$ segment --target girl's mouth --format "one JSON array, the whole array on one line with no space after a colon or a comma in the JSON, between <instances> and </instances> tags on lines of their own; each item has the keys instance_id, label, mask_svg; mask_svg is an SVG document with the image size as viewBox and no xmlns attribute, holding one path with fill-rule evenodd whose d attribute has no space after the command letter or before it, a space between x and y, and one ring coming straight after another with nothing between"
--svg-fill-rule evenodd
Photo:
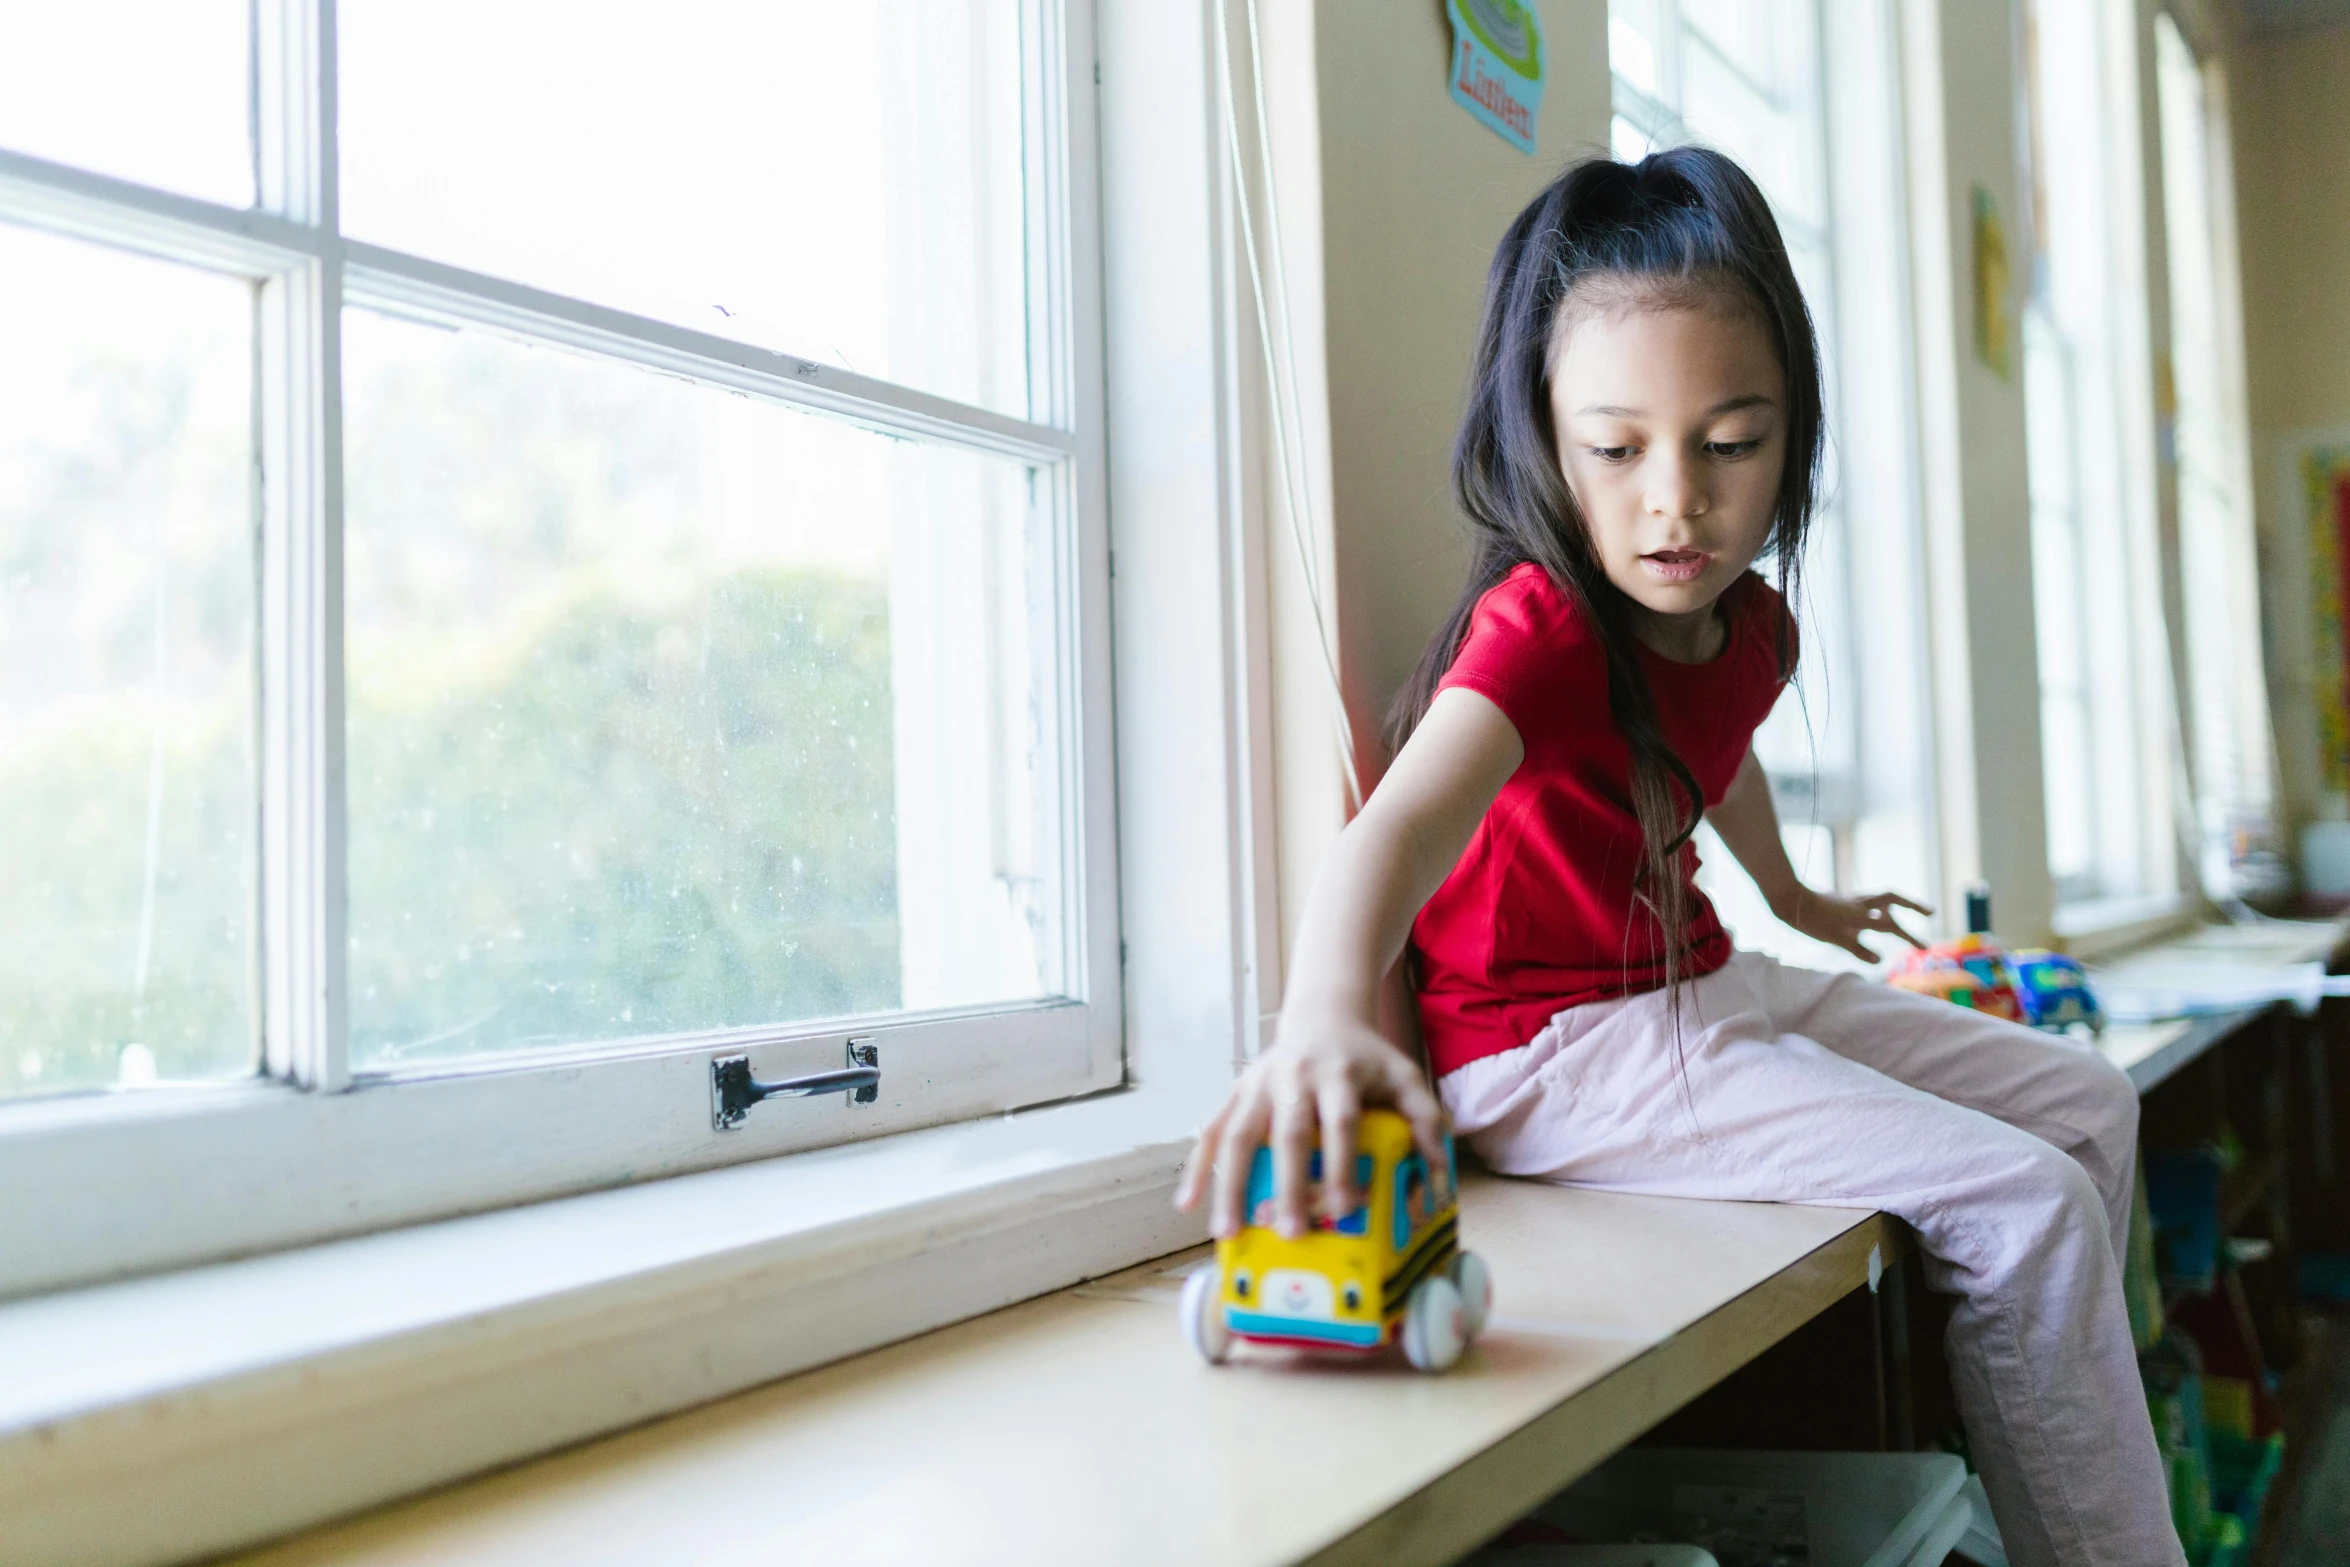
<instances>
[{"instance_id":1,"label":"girl's mouth","mask_svg":"<svg viewBox=\"0 0 2350 1567\"><path fill-rule=\"evenodd\" d=\"M1705 551L1684 548L1660 550L1645 554L1640 558L1652 573L1666 583L1683 584L1694 581L1705 573L1711 562L1711 555Z\"/></svg>"}]
</instances>

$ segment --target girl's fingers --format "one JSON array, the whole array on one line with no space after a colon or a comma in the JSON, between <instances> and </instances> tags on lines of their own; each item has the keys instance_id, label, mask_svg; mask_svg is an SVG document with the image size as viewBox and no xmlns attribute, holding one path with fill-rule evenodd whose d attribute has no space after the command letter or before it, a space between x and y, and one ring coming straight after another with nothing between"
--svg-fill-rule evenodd
<instances>
[{"instance_id":1,"label":"girl's fingers","mask_svg":"<svg viewBox=\"0 0 2350 1567\"><path fill-rule=\"evenodd\" d=\"M1320 1085L1318 1092L1326 1216L1335 1221L1351 1211L1356 1201L1352 1178L1360 1105L1354 1088L1341 1072Z\"/></svg>"},{"instance_id":2,"label":"girl's fingers","mask_svg":"<svg viewBox=\"0 0 2350 1567\"><path fill-rule=\"evenodd\" d=\"M1210 1233L1221 1240L1237 1233L1241 1227L1248 1182L1256 1151L1264 1143L1267 1113L1261 1090L1251 1090L1225 1122L1215 1148L1213 1177L1214 1187Z\"/></svg>"},{"instance_id":3,"label":"girl's fingers","mask_svg":"<svg viewBox=\"0 0 2350 1567\"><path fill-rule=\"evenodd\" d=\"M1200 1131L1180 1175L1174 1204L1179 1211L1189 1212L1197 1205L1204 1194L1215 1163L1215 1152L1223 1126L1232 1111L1232 1100L1228 1099Z\"/></svg>"},{"instance_id":4,"label":"girl's fingers","mask_svg":"<svg viewBox=\"0 0 2350 1567\"><path fill-rule=\"evenodd\" d=\"M1895 906L1923 915L1931 915L1932 909L1898 894L1884 893L1868 901L1871 925L1908 942L1912 947L1923 948L1925 943L1902 926L1892 911Z\"/></svg>"},{"instance_id":5,"label":"girl's fingers","mask_svg":"<svg viewBox=\"0 0 2350 1567\"><path fill-rule=\"evenodd\" d=\"M1294 1081L1275 1089L1270 1143L1273 1153L1274 1177L1274 1226L1280 1235L1293 1238L1303 1233L1306 1226L1306 1200L1307 1172L1317 1128L1312 1098Z\"/></svg>"}]
</instances>

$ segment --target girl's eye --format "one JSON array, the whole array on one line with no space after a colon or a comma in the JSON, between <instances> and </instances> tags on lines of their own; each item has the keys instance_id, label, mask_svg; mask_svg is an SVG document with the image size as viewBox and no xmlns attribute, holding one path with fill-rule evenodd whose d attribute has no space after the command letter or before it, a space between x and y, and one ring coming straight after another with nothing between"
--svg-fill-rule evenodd
<instances>
[{"instance_id":1,"label":"girl's eye","mask_svg":"<svg viewBox=\"0 0 2350 1567\"><path fill-rule=\"evenodd\" d=\"M1720 441L1707 443L1707 451L1717 458L1733 460L1747 456L1759 449L1763 442L1761 437L1742 441Z\"/></svg>"},{"instance_id":2,"label":"girl's eye","mask_svg":"<svg viewBox=\"0 0 2350 1567\"><path fill-rule=\"evenodd\" d=\"M1629 446L1615 446L1613 447L1596 447L1590 448L1592 455L1607 463L1621 463L1630 459L1635 449Z\"/></svg>"}]
</instances>

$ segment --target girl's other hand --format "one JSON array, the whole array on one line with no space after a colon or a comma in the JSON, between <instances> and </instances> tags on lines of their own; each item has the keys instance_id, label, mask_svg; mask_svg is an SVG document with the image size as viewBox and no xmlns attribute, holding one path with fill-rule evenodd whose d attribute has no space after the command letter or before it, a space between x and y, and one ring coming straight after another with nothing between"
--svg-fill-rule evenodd
<instances>
[{"instance_id":1,"label":"girl's other hand","mask_svg":"<svg viewBox=\"0 0 2350 1567\"><path fill-rule=\"evenodd\" d=\"M1860 940L1863 932L1890 935L1920 948L1925 944L1900 925L1892 912L1897 908L1928 916L1932 908L1895 893L1885 892L1857 898L1844 898L1799 888L1775 914L1798 932L1843 949L1873 964L1883 958Z\"/></svg>"},{"instance_id":2,"label":"girl's other hand","mask_svg":"<svg viewBox=\"0 0 2350 1567\"><path fill-rule=\"evenodd\" d=\"M1242 1229L1249 1176L1257 1148L1270 1147L1274 1165L1273 1222L1278 1234L1295 1238L1307 1228L1308 1166L1317 1144L1324 1152L1324 1210L1333 1220L1353 1210L1361 1196L1353 1190L1353 1156L1360 1113L1368 1106L1392 1107L1406 1118L1440 1192L1449 1176L1443 1111L1417 1065L1368 1023L1347 1018L1305 1018L1285 1014L1279 1043L1245 1071L1222 1107L1203 1129L1179 1181L1176 1207L1189 1212L1213 1186L1209 1231L1221 1240Z\"/></svg>"}]
</instances>

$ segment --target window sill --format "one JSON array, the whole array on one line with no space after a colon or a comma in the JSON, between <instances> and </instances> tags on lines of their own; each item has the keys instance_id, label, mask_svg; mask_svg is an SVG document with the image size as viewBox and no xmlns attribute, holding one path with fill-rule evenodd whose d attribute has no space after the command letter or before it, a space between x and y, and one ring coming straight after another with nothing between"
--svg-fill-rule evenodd
<instances>
[{"instance_id":1,"label":"window sill","mask_svg":"<svg viewBox=\"0 0 2350 1567\"><path fill-rule=\"evenodd\" d=\"M2103 962L2192 928L2198 920L2194 906L2188 897L2177 894L2100 899L2058 905L2052 920L2056 948L2086 962Z\"/></svg>"},{"instance_id":2,"label":"window sill","mask_svg":"<svg viewBox=\"0 0 2350 1567\"><path fill-rule=\"evenodd\" d=\"M1198 1242L1202 1228L1169 1205L1192 1119L1164 1095L1126 1092L1046 1109L0 1306L0 1514L12 1520L0 1561L159 1562L226 1550L878 1346Z\"/></svg>"}]
</instances>

